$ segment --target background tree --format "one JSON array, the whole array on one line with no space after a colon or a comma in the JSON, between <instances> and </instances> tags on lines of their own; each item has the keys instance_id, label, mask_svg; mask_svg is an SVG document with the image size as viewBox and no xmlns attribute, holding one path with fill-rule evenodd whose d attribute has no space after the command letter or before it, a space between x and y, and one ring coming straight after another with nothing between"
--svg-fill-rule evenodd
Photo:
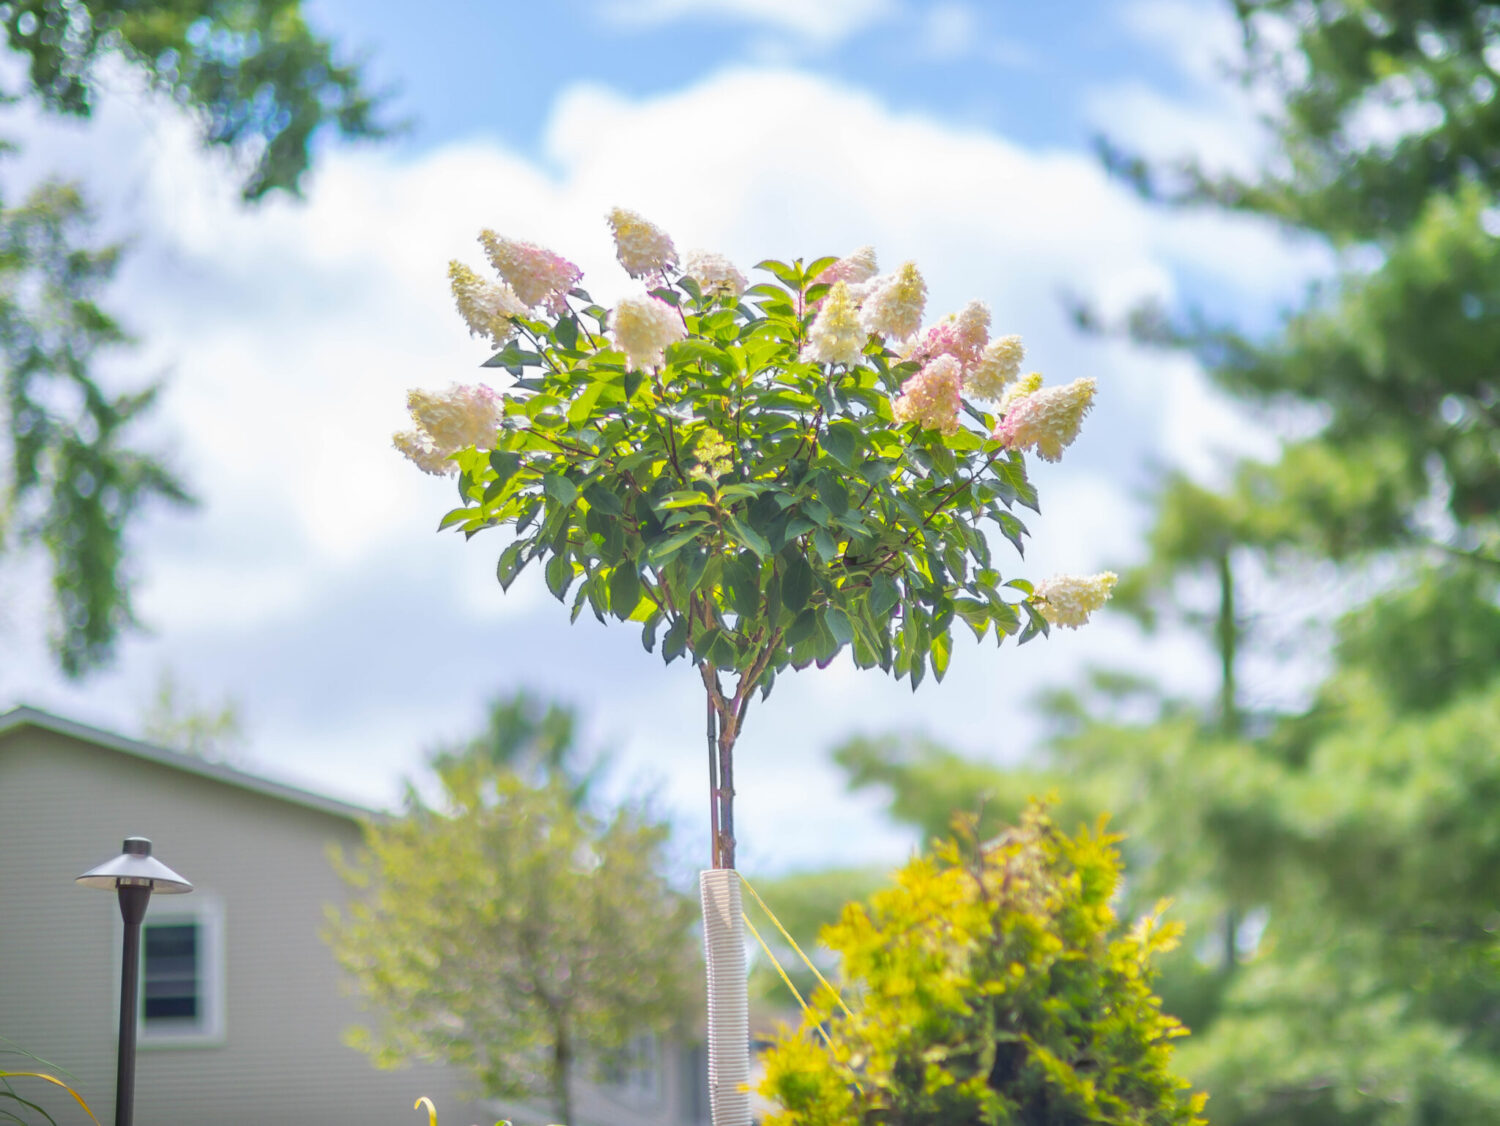
<instances>
[{"instance_id":1,"label":"background tree","mask_svg":"<svg viewBox=\"0 0 1500 1126\"><path fill-rule=\"evenodd\" d=\"M440 803L431 806L409 787L404 817L367 824L362 854L340 866L346 878L365 894L330 920L330 940L341 964L352 974L375 1025L351 1030L351 1042L383 1067L433 1057L464 1068L488 1097L551 1097L562 1122L572 1122L570 1091L580 1065L606 1062L641 1031L666 1031L682 1014L700 968L692 940L693 904L673 891L664 870L667 828L636 803L603 813L587 807L561 768L528 780L517 769L531 763L574 759L570 737L560 745L549 738L573 727L572 715L519 698L494 709L502 739L482 738L466 751L441 754L434 767L442 790Z\"/></svg>"},{"instance_id":2,"label":"background tree","mask_svg":"<svg viewBox=\"0 0 1500 1126\"><path fill-rule=\"evenodd\" d=\"M1065 811L1115 810L1128 836L1133 895L1173 894L1189 940L1161 979L1166 1004L1196 1029L1182 1066L1210 1090L1215 1123L1374 1124L1492 1121L1500 1111L1500 979L1493 880L1500 854L1489 813L1500 778L1500 608L1500 377L1500 252L1494 235L1500 117L1492 49L1500 7L1491 3L1237 3L1247 37L1242 77L1280 100L1270 122L1277 144L1267 172L1246 179L1213 175L1189 160L1170 167L1109 155L1150 196L1176 205L1225 207L1262 216L1331 245L1344 265L1266 340L1159 311L1135 319L1150 340L1194 350L1213 379L1250 407L1293 408L1317 427L1285 442L1276 460L1241 465L1219 489L1176 478L1162 490L1149 561L1121 582L1122 603L1202 629L1220 668L1218 698L1204 707L1116 674L1049 701L1058 735L1025 772L950 766L950 753L909 741L868 742L841 753L855 783L889 787L894 813L926 825L985 790L1003 812L1035 788L1057 788ZM1333 636L1329 675L1294 707L1255 708L1244 691L1241 656L1257 639L1252 603L1282 609L1300 582L1331 567L1368 593L1307 628L1302 646ZM1218 598L1199 616L1187 588L1207 578Z\"/></svg>"},{"instance_id":3,"label":"background tree","mask_svg":"<svg viewBox=\"0 0 1500 1126\"><path fill-rule=\"evenodd\" d=\"M1056 735L1021 771L965 762L953 752L909 738L864 739L838 752L853 784L885 789L893 814L930 832L987 794L986 812L1003 820L1031 793L1056 790L1064 823L1115 811L1131 873L1124 909L1168 893L1187 932L1182 949L1162 962L1164 1004L1195 1029L1180 1058L1186 1072L1209 1089L1215 1123L1357 1126L1492 1121L1500 1114L1500 969L1494 877L1500 858L1492 814L1500 778L1500 355L1500 103L1493 52L1500 4L1243 0L1234 6L1246 31L1241 77L1272 103L1273 156L1258 176L1222 177L1191 161L1162 165L1108 151L1113 166L1160 202L1257 214L1333 248L1341 267L1263 340L1184 311L1146 310L1133 321L1142 338L1195 352L1212 378L1250 409L1295 415L1303 426L1270 461L1243 463L1215 488L1180 477L1163 485L1147 561L1120 581L1119 602L1147 621L1168 619L1201 633L1219 673L1212 702L1179 700L1139 676L1107 672L1046 702ZM1342 578L1337 605L1292 634L1304 650L1328 651L1328 674L1293 703L1269 708L1245 687L1244 657L1312 575Z\"/></svg>"},{"instance_id":4,"label":"background tree","mask_svg":"<svg viewBox=\"0 0 1500 1126\"><path fill-rule=\"evenodd\" d=\"M159 456L133 446L130 429L153 408L161 387L152 383L124 393L105 388L96 375L98 358L129 343L128 335L97 301L119 261L119 248L92 243L88 208L77 186L47 182L13 204L0 177L0 359L4 364L0 436L0 552L40 547L50 560L54 608L52 646L62 671L76 677L108 660L120 630L133 623L126 533L137 515L153 501L187 504L187 490ZM172 5L121 0L24 0L6 5L0 18L9 48L24 59L27 78L8 94L65 116L88 117L99 93L101 68L121 60L154 92L167 96L195 115L204 145L230 151L244 171L243 197L252 202L276 191L299 192L319 137L331 131L349 139L382 134L374 99L364 90L358 67L338 62L333 46L307 28L299 0L194 0Z\"/></svg>"},{"instance_id":5,"label":"background tree","mask_svg":"<svg viewBox=\"0 0 1500 1126\"><path fill-rule=\"evenodd\" d=\"M165 667L159 674L156 694L142 716L142 738L152 743L202 757L222 760L235 758L244 748L245 734L238 703L230 697L223 698L217 707L200 703L191 692L182 688L173 672Z\"/></svg>"}]
</instances>

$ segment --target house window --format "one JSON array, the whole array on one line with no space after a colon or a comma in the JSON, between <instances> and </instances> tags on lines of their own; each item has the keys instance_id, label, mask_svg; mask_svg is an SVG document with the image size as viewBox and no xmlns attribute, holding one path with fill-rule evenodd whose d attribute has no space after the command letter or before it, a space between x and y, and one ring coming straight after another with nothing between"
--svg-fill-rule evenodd
<instances>
[{"instance_id":1,"label":"house window","mask_svg":"<svg viewBox=\"0 0 1500 1126\"><path fill-rule=\"evenodd\" d=\"M203 982L199 925L195 922L175 922L145 926L143 935L142 998L142 1021L146 1028L195 1027L204 1008L201 993Z\"/></svg>"},{"instance_id":2,"label":"house window","mask_svg":"<svg viewBox=\"0 0 1500 1126\"><path fill-rule=\"evenodd\" d=\"M615 1089L617 1095L635 1103L654 1103L659 1097L659 1074L660 1068L658 1039L654 1034L644 1033L631 1038L606 1074L606 1079Z\"/></svg>"},{"instance_id":3,"label":"house window","mask_svg":"<svg viewBox=\"0 0 1500 1126\"><path fill-rule=\"evenodd\" d=\"M142 1045L177 1046L204 1046L222 1042L224 1027L223 983L222 914L217 901L208 895L193 903L181 901L154 902L142 926L139 1019L139 1038Z\"/></svg>"}]
</instances>

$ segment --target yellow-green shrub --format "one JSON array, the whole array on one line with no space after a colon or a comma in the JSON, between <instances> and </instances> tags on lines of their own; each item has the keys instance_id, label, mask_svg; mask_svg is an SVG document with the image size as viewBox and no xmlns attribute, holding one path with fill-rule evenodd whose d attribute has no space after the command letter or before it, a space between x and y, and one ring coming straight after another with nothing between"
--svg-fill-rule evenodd
<instances>
[{"instance_id":1,"label":"yellow-green shrub","mask_svg":"<svg viewBox=\"0 0 1500 1126\"><path fill-rule=\"evenodd\" d=\"M800 1030L785 1030L768 1052L761 1091L778 1105L766 1126L843 1126L872 1122L920 1126L972 1124L1157 1126L1200 1123L1203 1098L1170 1071L1171 1041L1187 1030L1161 1010L1151 988L1151 958L1175 942L1175 929L1150 917L1125 928L1109 904L1122 872L1113 837L1083 830L1074 838L1059 831L1040 808L1031 808L1018 828L982 846L964 833L899 871L895 886L849 908L822 937L840 956L846 1010L827 989L815 997Z\"/></svg>"}]
</instances>

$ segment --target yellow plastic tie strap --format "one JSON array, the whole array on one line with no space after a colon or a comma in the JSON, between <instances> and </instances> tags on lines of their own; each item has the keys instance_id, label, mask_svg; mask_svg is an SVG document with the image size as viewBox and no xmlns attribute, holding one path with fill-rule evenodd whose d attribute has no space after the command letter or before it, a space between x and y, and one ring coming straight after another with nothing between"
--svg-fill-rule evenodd
<instances>
[{"instance_id":1,"label":"yellow plastic tie strap","mask_svg":"<svg viewBox=\"0 0 1500 1126\"><path fill-rule=\"evenodd\" d=\"M795 952L814 975L820 984L831 993L846 1016L852 1018L853 1014L834 987L830 984L812 961L803 951L745 877L741 873L740 880L742 885L751 895Z\"/></svg>"},{"instance_id":2,"label":"yellow plastic tie strap","mask_svg":"<svg viewBox=\"0 0 1500 1126\"><path fill-rule=\"evenodd\" d=\"M70 1094L93 1122L98 1126L98 1120L80 1094L66 1083L55 1077L44 1073L28 1072L0 1072L0 1079L19 1078L37 1078L61 1087Z\"/></svg>"},{"instance_id":3,"label":"yellow plastic tie strap","mask_svg":"<svg viewBox=\"0 0 1500 1126\"><path fill-rule=\"evenodd\" d=\"M742 912L742 919L797 1002L804 1014L809 1012L808 1005L774 954L747 915ZM815 1021L815 1026L825 1042L832 1046L831 1038L820 1022Z\"/></svg>"}]
</instances>

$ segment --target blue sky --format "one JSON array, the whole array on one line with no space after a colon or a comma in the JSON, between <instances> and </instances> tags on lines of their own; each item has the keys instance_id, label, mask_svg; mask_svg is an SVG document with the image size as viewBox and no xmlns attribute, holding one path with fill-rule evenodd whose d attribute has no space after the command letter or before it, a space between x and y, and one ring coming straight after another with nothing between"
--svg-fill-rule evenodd
<instances>
[{"instance_id":1,"label":"blue sky","mask_svg":"<svg viewBox=\"0 0 1500 1126\"><path fill-rule=\"evenodd\" d=\"M492 135L522 151L537 152L542 129L558 90L579 81L600 83L627 95L644 96L682 87L732 65L753 61L801 64L849 85L878 91L894 110L929 114L1005 135L1027 145L1084 147L1097 131L1084 95L1102 85L1142 80L1168 97L1192 97L1192 82L1172 60L1172 46L1133 35L1120 0L1074 0L1056 5L1000 0L983 3L819 3L754 5L658 3L653 0L561 0L545 3L435 1L422 5L418 24L410 4L317 0L307 8L313 21L368 58L375 85L394 91L392 105L418 125L406 143L421 149L460 136ZM829 14L800 20L790 13L821 8Z\"/></svg>"},{"instance_id":2,"label":"blue sky","mask_svg":"<svg viewBox=\"0 0 1500 1126\"><path fill-rule=\"evenodd\" d=\"M116 82L90 125L61 127L20 110L18 176L60 171L84 181L108 231L132 238L115 301L144 344L113 376L124 382L157 369L171 374L156 434L205 502L195 515L157 514L135 545L143 632L127 639L113 668L73 686L48 669L37 561L12 559L0 573L0 704L25 701L129 734L167 670L200 702L236 699L249 729L246 763L277 777L378 804L392 799L429 746L473 730L488 696L526 686L578 704L594 738L620 747L619 787L652 785L691 841L702 836L702 702L690 671L642 652L634 631L567 621L533 576L502 596L492 572L503 539L434 535L452 485L417 473L388 447L408 387L474 381L485 353L452 313L443 277L449 257L480 261L473 237L482 225L550 245L582 264L594 296L610 301L627 291L602 219L610 205L632 206L668 229L681 247L724 251L746 269L761 257L842 253L871 242L887 267L913 257L929 280L931 320L977 296L992 305L996 332L1019 332L1050 382L1097 376L1099 405L1062 465L1033 467L1044 507L1025 561L1010 559L1006 576L1092 571L1139 557L1146 515L1137 498L1155 467L1178 466L1212 478L1230 450L1268 450L1269 434L1212 393L1190 362L1074 333L1059 296L1074 292L1116 314L1149 297L1265 323L1327 260L1249 221L1159 212L1104 175L1088 146L1100 130L1158 154L1195 150L1217 165L1245 167L1258 153L1252 114L1213 62L1234 42L1225 6L1205 0L925 5L891 0L579 0L546 4L424 3L408 4L318 0L310 14L321 29L371 56L373 77L399 87L391 109L414 127L391 145L328 148L303 200L240 208L231 168L199 151L183 115ZM1109 619L1018 651L959 644L948 680L917 691L845 664L788 678L751 714L739 754L741 857L747 870L901 858L913 841L883 823L870 799L846 796L826 751L853 731L924 730L971 754L1014 761L1039 737L1028 699L1098 661L1153 667L1188 690L1212 680L1201 651L1183 638L1148 639Z\"/></svg>"}]
</instances>

